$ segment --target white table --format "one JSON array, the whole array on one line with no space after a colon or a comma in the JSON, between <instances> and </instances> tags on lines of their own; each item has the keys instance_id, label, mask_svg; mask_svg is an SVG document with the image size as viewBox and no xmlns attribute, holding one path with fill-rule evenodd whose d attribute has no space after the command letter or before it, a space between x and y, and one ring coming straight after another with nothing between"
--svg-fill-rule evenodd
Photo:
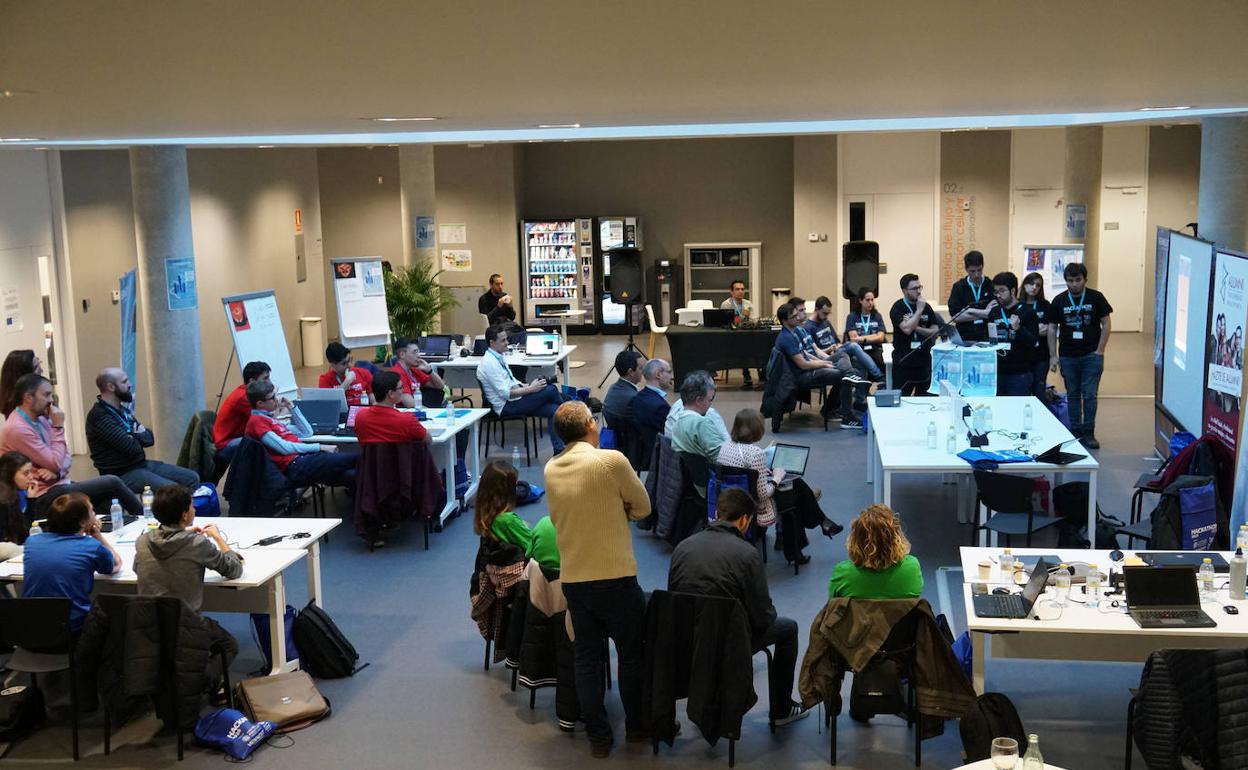
<instances>
[{"instance_id":1,"label":"white table","mask_svg":"<svg viewBox=\"0 0 1248 770\"><path fill-rule=\"evenodd\" d=\"M973 645L973 684L977 694L985 692L985 664L989 653L995 659L1026 659L1143 662L1153 650L1167 648L1216 649L1248 646L1248 601L1230 601L1226 589L1218 590L1215 601L1205 601L1201 606L1218 625L1213 628L1142 629L1125 612L1125 608L1111 608L1107 599L1094 609L1070 600L1061 609L1051 602L1051 587L1038 600L1032 616L1026 619L997 619L976 617L973 606L973 584L983 582L977 579L975 565L989 554L999 556L1001 550L963 547L960 553L964 568L963 594L968 627ZM1108 551L1034 548L1011 549L1015 555L1054 554L1066 562L1095 562L1104 573L1111 564ZM1237 615L1226 615L1220 607L1230 604L1240 608ZM1070 593L1073 598L1082 600L1082 587L1076 584ZM1227 552L1222 555L1229 560L1232 554ZM1041 620L1034 619L1037 611Z\"/></svg>"},{"instance_id":2,"label":"white table","mask_svg":"<svg viewBox=\"0 0 1248 770\"><path fill-rule=\"evenodd\" d=\"M560 322L560 331L564 346L568 346L568 340L567 325L568 319L573 318L579 319L586 315L587 311L574 309L563 311L555 311L542 313L542 317L546 318L551 317L558 318ZM568 364L568 368L580 368L586 365L585 361L569 360Z\"/></svg>"},{"instance_id":3,"label":"white table","mask_svg":"<svg viewBox=\"0 0 1248 770\"><path fill-rule=\"evenodd\" d=\"M421 422L431 434L431 452L443 472L447 501L439 515L439 524L443 523L460 507L455 493L456 435L464 430L469 430L469 445L466 459L469 476L469 486L464 499L465 504L473 499L478 488L480 475L480 422L492 410L480 408L460 410L468 413L450 420L445 417L447 410L443 408L426 410L430 418ZM306 438L307 442L354 446L359 443L355 436L313 435Z\"/></svg>"},{"instance_id":4,"label":"white table","mask_svg":"<svg viewBox=\"0 0 1248 770\"><path fill-rule=\"evenodd\" d=\"M975 469L955 454L968 448L967 427L961 418L954 420L940 397L904 397L899 407L877 407L874 398L868 398L869 425L867 482L874 484L874 500L891 506L893 476L900 474L962 474L969 477ZM1074 473L1087 474L1089 485L1088 532L1095 532L1098 463L1074 438L1055 416L1034 396L1018 397L969 397L965 402L972 406L987 405L992 408L994 429L1017 433L1023 431L1023 405L1031 404L1033 419L1027 439L1010 439L999 433L991 433L987 449L1021 448L1032 453L1041 452L1060 442L1069 442L1062 447L1067 452L1084 455L1084 459L1065 465L1034 462L1004 464L998 470L1009 474ZM951 423L955 429L957 445L954 455L946 452L946 435ZM927 425L934 421L937 429L937 449L927 449ZM959 504L959 515L967 510L967 506ZM981 539L987 535L981 530Z\"/></svg>"},{"instance_id":5,"label":"white table","mask_svg":"<svg viewBox=\"0 0 1248 770\"><path fill-rule=\"evenodd\" d=\"M990 758L955 768L954 770L995 770L995 766ZM1062 770L1064 769L1046 762L1044 766L1045 770ZM1019 746L1020 752L1018 767L1021 768L1022 764L1021 757L1028 747L1024 746ZM1043 740L1041 740L1041 751L1043 754Z\"/></svg>"},{"instance_id":6,"label":"white table","mask_svg":"<svg viewBox=\"0 0 1248 770\"><path fill-rule=\"evenodd\" d=\"M503 360L510 366L553 369L558 368L561 372L563 384L571 385L569 357L577 349L576 345L564 345L557 356L532 357L522 353L506 353ZM468 388L480 388L476 376L476 370L483 360L485 356L467 356L434 363L433 365L443 371L444 381L449 374L455 380L451 387Z\"/></svg>"}]
</instances>

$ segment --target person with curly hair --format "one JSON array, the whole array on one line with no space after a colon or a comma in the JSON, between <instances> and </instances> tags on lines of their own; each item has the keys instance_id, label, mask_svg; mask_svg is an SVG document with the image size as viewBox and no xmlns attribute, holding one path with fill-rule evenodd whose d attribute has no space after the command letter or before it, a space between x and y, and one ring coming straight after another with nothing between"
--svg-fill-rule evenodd
<instances>
[{"instance_id":1,"label":"person with curly hair","mask_svg":"<svg viewBox=\"0 0 1248 770\"><path fill-rule=\"evenodd\" d=\"M910 552L910 544L902 530L899 516L886 505L874 504L862 510L851 526L847 541L848 559L837 564L829 582L828 594L830 598L893 599L920 597L923 589L923 579L919 561Z\"/></svg>"}]
</instances>

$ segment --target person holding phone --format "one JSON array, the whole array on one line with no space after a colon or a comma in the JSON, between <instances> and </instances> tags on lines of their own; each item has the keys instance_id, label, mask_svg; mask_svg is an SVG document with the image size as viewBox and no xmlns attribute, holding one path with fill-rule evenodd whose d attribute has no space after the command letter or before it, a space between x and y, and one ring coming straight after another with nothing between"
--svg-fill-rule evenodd
<instances>
[{"instance_id":1,"label":"person holding phone","mask_svg":"<svg viewBox=\"0 0 1248 770\"><path fill-rule=\"evenodd\" d=\"M508 345L508 331L504 325L496 324L486 330L487 352L477 370L484 398L497 415L504 417L519 415L534 415L548 418L548 432L554 454L558 454L564 450L564 443L554 428L554 414L563 399L557 387L548 383L546 378L539 377L527 384L520 382L513 374L503 357Z\"/></svg>"},{"instance_id":2,"label":"person holding phone","mask_svg":"<svg viewBox=\"0 0 1248 770\"><path fill-rule=\"evenodd\" d=\"M926 394L930 383L931 371L931 357L930 346L925 343L938 334L943 320L928 304L922 294L923 287L918 276L908 272L898 281L904 295L890 309L890 320L894 328L893 373L893 384L904 395Z\"/></svg>"}]
</instances>

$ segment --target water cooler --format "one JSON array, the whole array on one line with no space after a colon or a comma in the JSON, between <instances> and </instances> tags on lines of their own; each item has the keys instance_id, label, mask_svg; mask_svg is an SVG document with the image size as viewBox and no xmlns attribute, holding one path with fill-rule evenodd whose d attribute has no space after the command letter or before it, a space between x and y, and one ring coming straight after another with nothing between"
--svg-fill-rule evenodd
<instances>
[{"instance_id":1,"label":"water cooler","mask_svg":"<svg viewBox=\"0 0 1248 770\"><path fill-rule=\"evenodd\" d=\"M661 327L677 322L676 309L684 306L684 273L681 264L677 260L658 259L649 267L648 300L653 306L656 321Z\"/></svg>"}]
</instances>

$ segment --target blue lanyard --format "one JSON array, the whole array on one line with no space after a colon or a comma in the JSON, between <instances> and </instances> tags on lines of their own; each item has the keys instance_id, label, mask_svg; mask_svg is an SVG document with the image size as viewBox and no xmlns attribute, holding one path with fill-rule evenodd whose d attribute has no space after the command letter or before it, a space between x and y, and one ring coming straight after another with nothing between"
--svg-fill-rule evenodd
<instances>
[{"instance_id":1,"label":"blue lanyard","mask_svg":"<svg viewBox=\"0 0 1248 770\"><path fill-rule=\"evenodd\" d=\"M744 309L743 304L734 299L732 303L734 307L734 311L737 316L744 317Z\"/></svg>"},{"instance_id":2,"label":"blue lanyard","mask_svg":"<svg viewBox=\"0 0 1248 770\"><path fill-rule=\"evenodd\" d=\"M860 315L860 324L863 335L868 334L873 322L873 318L869 315Z\"/></svg>"},{"instance_id":3,"label":"blue lanyard","mask_svg":"<svg viewBox=\"0 0 1248 770\"><path fill-rule=\"evenodd\" d=\"M1085 288L1081 293L1080 299L1077 304L1081 311L1086 295L1086 285ZM1073 299L1073 293L1068 291L1068 307L1075 308L1076 304Z\"/></svg>"},{"instance_id":4,"label":"blue lanyard","mask_svg":"<svg viewBox=\"0 0 1248 770\"><path fill-rule=\"evenodd\" d=\"M1001 314L1002 320L1007 326L1009 323L1008 318L1006 314L1005 309L999 306L999 311Z\"/></svg>"},{"instance_id":5,"label":"blue lanyard","mask_svg":"<svg viewBox=\"0 0 1248 770\"><path fill-rule=\"evenodd\" d=\"M914 309L909 303L907 299L903 295L902 301L906 308L908 312L912 315L914 314Z\"/></svg>"},{"instance_id":6,"label":"blue lanyard","mask_svg":"<svg viewBox=\"0 0 1248 770\"><path fill-rule=\"evenodd\" d=\"M129 417L116 408L100 399L101 405L112 414L120 420L123 427L128 433L134 431Z\"/></svg>"},{"instance_id":7,"label":"blue lanyard","mask_svg":"<svg viewBox=\"0 0 1248 770\"><path fill-rule=\"evenodd\" d=\"M975 302L979 301L985 281L982 278L978 288L971 283L969 277L966 280L967 286L971 288Z\"/></svg>"},{"instance_id":8,"label":"blue lanyard","mask_svg":"<svg viewBox=\"0 0 1248 770\"><path fill-rule=\"evenodd\" d=\"M30 426L34 428L39 434L42 441L46 444L50 444L50 442L41 423L36 419L32 420L20 406L17 410Z\"/></svg>"}]
</instances>

